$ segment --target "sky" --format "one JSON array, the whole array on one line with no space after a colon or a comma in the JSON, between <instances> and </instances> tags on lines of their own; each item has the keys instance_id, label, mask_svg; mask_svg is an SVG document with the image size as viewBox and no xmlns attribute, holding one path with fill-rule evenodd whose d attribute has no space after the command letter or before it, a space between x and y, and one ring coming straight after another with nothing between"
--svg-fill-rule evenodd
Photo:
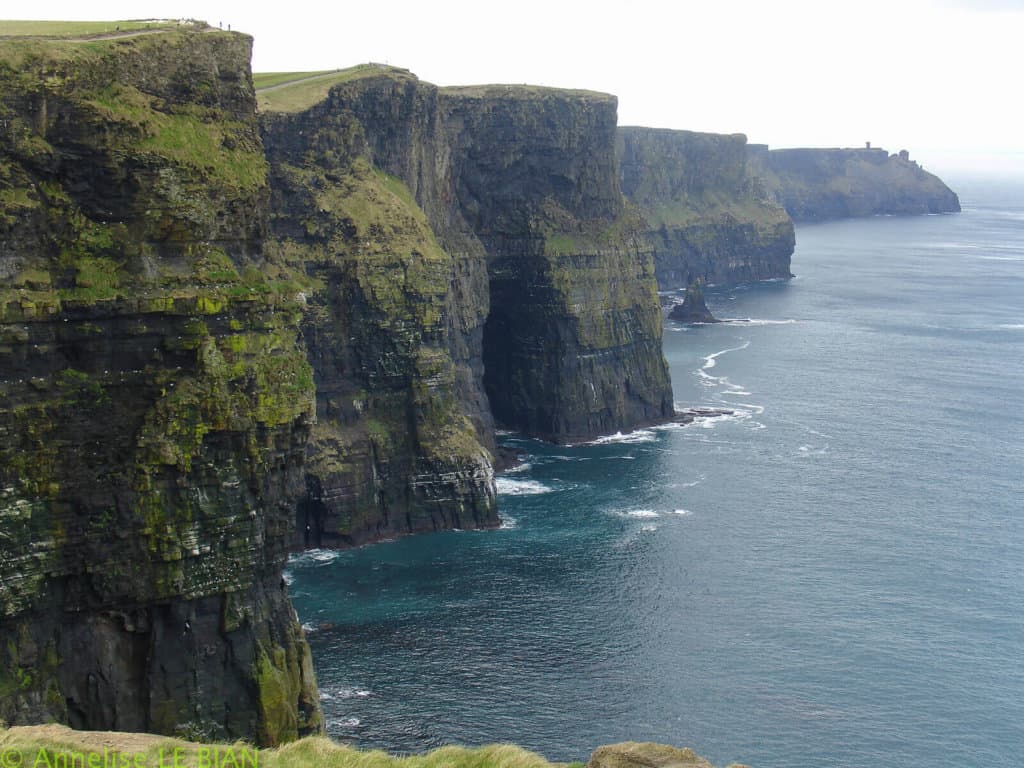
<instances>
[{"instance_id":1,"label":"sky","mask_svg":"<svg viewBox=\"0 0 1024 768\"><path fill-rule=\"evenodd\" d=\"M303 71L341 68L372 61L408 68L424 80L438 84L525 83L611 92L619 97L619 124L745 134L751 142L774 146L863 146L866 141L893 152L904 149L935 173L977 171L1024 174L1024 106L1019 81L1024 69L1024 0L860 0L854 3L812 0L699 0L608 2L604 0L524 0L502 4L480 0L406 0L264 3L247 0L45 0L0 11L7 18L71 19L197 18L254 35L254 71Z\"/></svg>"}]
</instances>

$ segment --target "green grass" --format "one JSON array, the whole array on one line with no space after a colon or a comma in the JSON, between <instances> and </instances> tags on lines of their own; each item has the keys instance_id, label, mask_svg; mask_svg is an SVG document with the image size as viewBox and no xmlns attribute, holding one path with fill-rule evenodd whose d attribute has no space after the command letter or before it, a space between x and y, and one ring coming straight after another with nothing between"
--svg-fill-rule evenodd
<instances>
[{"instance_id":1,"label":"green grass","mask_svg":"<svg viewBox=\"0 0 1024 768\"><path fill-rule=\"evenodd\" d=\"M558 766L535 754L513 745L493 745L472 749L455 746L443 747L426 754L398 757L379 751L361 751L321 737L308 737L276 749L257 749L245 744L199 744L169 738L139 734L89 734L51 725L28 728L0 729L0 746L6 756L17 755L23 766L73 764L70 756L96 754L101 761L105 746L108 754L118 753L139 765L173 765L182 768L215 765L260 768L547 768ZM65 754L66 763L57 762ZM570 765L582 768L581 762Z\"/></svg>"},{"instance_id":2,"label":"green grass","mask_svg":"<svg viewBox=\"0 0 1024 768\"><path fill-rule=\"evenodd\" d=\"M301 72L253 73L254 88L258 91L265 88L272 87L299 80L303 80L309 78L332 74L339 70L321 70L323 71Z\"/></svg>"},{"instance_id":3,"label":"green grass","mask_svg":"<svg viewBox=\"0 0 1024 768\"><path fill-rule=\"evenodd\" d=\"M371 76L415 77L405 70L380 64L362 64L346 69L323 72L293 73L274 73L254 74L254 83L256 84L258 109L262 112L278 112L291 113L300 112L311 107L324 99L332 87L338 84Z\"/></svg>"},{"instance_id":4,"label":"green grass","mask_svg":"<svg viewBox=\"0 0 1024 768\"><path fill-rule=\"evenodd\" d=\"M17 20L0 20L0 37L42 36L47 37L91 36L152 29L176 29L179 25L176 20L92 21L39 21Z\"/></svg>"}]
</instances>

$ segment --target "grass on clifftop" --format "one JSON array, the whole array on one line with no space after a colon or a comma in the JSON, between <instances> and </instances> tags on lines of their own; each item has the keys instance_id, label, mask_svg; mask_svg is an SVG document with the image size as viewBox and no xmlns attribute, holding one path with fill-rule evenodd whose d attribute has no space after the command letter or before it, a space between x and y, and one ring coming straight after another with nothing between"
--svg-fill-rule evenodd
<instances>
[{"instance_id":1,"label":"grass on clifftop","mask_svg":"<svg viewBox=\"0 0 1024 768\"><path fill-rule=\"evenodd\" d=\"M15 765L14 760L20 757L19 766L89 765L88 756L96 755L97 764L102 764L104 749L110 754L119 753L128 759L127 765L147 766L172 765L182 768L217 765L244 768L410 768L552 768L556 765L533 753L512 745L494 745L471 749L449 746L421 755L396 757L381 751L360 751L321 737L308 737L276 749L257 749L242 743L227 745L201 744L147 734L75 731L59 725L0 728L0 747L5 757L5 765ZM116 758L110 757L108 765L116 765ZM79 762L73 760L74 755L83 755ZM582 767L582 762L571 765Z\"/></svg>"},{"instance_id":2,"label":"grass on clifftop","mask_svg":"<svg viewBox=\"0 0 1024 768\"><path fill-rule=\"evenodd\" d=\"M318 72L278 73L255 73L253 77L257 97L258 109L262 112L278 112L291 113L300 112L311 107L324 99L332 87L338 84L362 78L385 75L416 78L409 71L382 64L368 63L345 69Z\"/></svg>"},{"instance_id":3,"label":"grass on clifftop","mask_svg":"<svg viewBox=\"0 0 1024 768\"><path fill-rule=\"evenodd\" d=\"M181 25L178 20L82 21L40 21L18 20L0 20L0 37L14 37L31 36L54 37L91 36L135 32L145 30L176 29ZM189 21L185 24L206 26L202 23Z\"/></svg>"}]
</instances>

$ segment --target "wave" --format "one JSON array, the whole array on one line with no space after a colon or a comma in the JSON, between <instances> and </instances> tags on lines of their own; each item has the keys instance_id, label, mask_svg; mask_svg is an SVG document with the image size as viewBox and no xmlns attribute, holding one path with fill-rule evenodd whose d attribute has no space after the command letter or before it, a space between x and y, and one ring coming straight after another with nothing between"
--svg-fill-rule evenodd
<instances>
[{"instance_id":1,"label":"wave","mask_svg":"<svg viewBox=\"0 0 1024 768\"><path fill-rule=\"evenodd\" d=\"M616 443L648 443L656 440L656 436L655 432L649 429L642 429L627 433L618 432L614 434L605 436L599 437L592 441L583 444L587 445L598 445Z\"/></svg>"},{"instance_id":2,"label":"wave","mask_svg":"<svg viewBox=\"0 0 1024 768\"><path fill-rule=\"evenodd\" d=\"M503 513L499 514L500 523L499 530L511 530L518 527L518 520L515 518Z\"/></svg>"},{"instance_id":3,"label":"wave","mask_svg":"<svg viewBox=\"0 0 1024 768\"><path fill-rule=\"evenodd\" d=\"M704 482L707 477L701 473L696 480L683 483L671 483L666 486L668 488L692 488L697 486Z\"/></svg>"},{"instance_id":4,"label":"wave","mask_svg":"<svg viewBox=\"0 0 1024 768\"><path fill-rule=\"evenodd\" d=\"M659 513L650 509L634 509L618 513L620 516L637 519L651 519L659 517Z\"/></svg>"},{"instance_id":5,"label":"wave","mask_svg":"<svg viewBox=\"0 0 1024 768\"><path fill-rule=\"evenodd\" d=\"M503 470L503 474L507 475L509 474L520 473L525 472L532 468L531 463L527 462L523 462L508 469Z\"/></svg>"},{"instance_id":6,"label":"wave","mask_svg":"<svg viewBox=\"0 0 1024 768\"><path fill-rule=\"evenodd\" d=\"M532 480L522 480L505 477L498 477L496 480L496 489L499 494L514 496L527 495L537 495L547 493L553 491L554 489L538 481Z\"/></svg>"},{"instance_id":7,"label":"wave","mask_svg":"<svg viewBox=\"0 0 1024 768\"><path fill-rule=\"evenodd\" d=\"M798 449L799 455L804 456L814 456L827 455L829 451L829 444L826 443L823 447L817 447L810 445L801 445Z\"/></svg>"},{"instance_id":8,"label":"wave","mask_svg":"<svg viewBox=\"0 0 1024 768\"><path fill-rule=\"evenodd\" d=\"M361 723L360 719L356 717L349 717L347 718L333 719L328 722L328 728L336 728L347 729L359 727Z\"/></svg>"},{"instance_id":9,"label":"wave","mask_svg":"<svg viewBox=\"0 0 1024 768\"><path fill-rule=\"evenodd\" d=\"M323 564L332 562L338 558L341 554L340 550L322 549L310 549L300 553L291 555L288 561L290 565L300 565Z\"/></svg>"},{"instance_id":10,"label":"wave","mask_svg":"<svg viewBox=\"0 0 1024 768\"><path fill-rule=\"evenodd\" d=\"M688 516L693 513L689 510L681 508L672 510L672 514L683 516Z\"/></svg>"},{"instance_id":11,"label":"wave","mask_svg":"<svg viewBox=\"0 0 1024 768\"><path fill-rule=\"evenodd\" d=\"M724 423L732 423L751 422L751 426L759 429L764 427L757 422L751 421L753 415L760 415L765 409L760 406L753 406L752 410L743 410L743 408L735 408L732 413L711 416L695 420L693 426L708 430L714 429ZM748 404L740 404L745 406Z\"/></svg>"},{"instance_id":12,"label":"wave","mask_svg":"<svg viewBox=\"0 0 1024 768\"><path fill-rule=\"evenodd\" d=\"M715 367L717 363L717 358L727 353L744 350L749 347L751 342L748 340L740 346L721 350L704 357L704 364L701 370L708 370Z\"/></svg>"},{"instance_id":13,"label":"wave","mask_svg":"<svg viewBox=\"0 0 1024 768\"><path fill-rule=\"evenodd\" d=\"M995 327L1005 330L1024 330L1024 324L1018 324L1000 324Z\"/></svg>"},{"instance_id":14,"label":"wave","mask_svg":"<svg viewBox=\"0 0 1024 768\"><path fill-rule=\"evenodd\" d=\"M798 321L794 319L775 320L747 318L724 318L719 321L722 325L751 327L758 326L767 326L796 324Z\"/></svg>"},{"instance_id":15,"label":"wave","mask_svg":"<svg viewBox=\"0 0 1024 768\"><path fill-rule=\"evenodd\" d=\"M372 696L372 692L370 690L347 686L340 686L331 690L320 689L320 698L323 700L348 699L355 698L364 698Z\"/></svg>"}]
</instances>

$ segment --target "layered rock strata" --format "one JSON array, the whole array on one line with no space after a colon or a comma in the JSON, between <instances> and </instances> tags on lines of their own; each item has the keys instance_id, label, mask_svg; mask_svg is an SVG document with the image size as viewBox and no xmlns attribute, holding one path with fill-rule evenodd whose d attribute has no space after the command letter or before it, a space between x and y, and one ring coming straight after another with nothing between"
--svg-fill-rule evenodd
<instances>
[{"instance_id":1,"label":"layered rock strata","mask_svg":"<svg viewBox=\"0 0 1024 768\"><path fill-rule=\"evenodd\" d=\"M272 232L291 262L316 282L302 328L317 381L317 417L306 470L307 493L298 507L297 546L351 546L391 536L439 529L493 527L498 522L492 461L493 425L481 382L481 339L486 307L486 274L480 251L452 254L442 247L404 182L374 166L362 124L333 98L299 114L271 114L263 117L264 138L270 162L273 197Z\"/></svg>"},{"instance_id":2,"label":"layered rock strata","mask_svg":"<svg viewBox=\"0 0 1024 768\"><path fill-rule=\"evenodd\" d=\"M731 284L790 277L790 259L795 245L794 226L784 210L768 197L761 182L748 167L746 139L742 134L726 135L634 127L618 128L616 148L622 191L644 217L647 236L653 245L658 284L662 290L684 289L696 280L709 284Z\"/></svg>"},{"instance_id":3,"label":"layered rock strata","mask_svg":"<svg viewBox=\"0 0 1024 768\"><path fill-rule=\"evenodd\" d=\"M947 213L960 212L958 196L938 177L926 171L904 151L891 155L879 148L849 149L787 149L769 150L766 145L749 145L750 164L763 180L767 192L797 221L813 221L877 215Z\"/></svg>"},{"instance_id":4,"label":"layered rock strata","mask_svg":"<svg viewBox=\"0 0 1024 768\"><path fill-rule=\"evenodd\" d=\"M313 377L299 335L303 287L265 247L268 189L249 72L250 38L196 27L86 43L56 40L8 40L0 43L0 703L0 720L12 723L54 720L89 729L118 729L279 742L320 730L320 712L309 652L281 577L293 527L293 501L302 488L305 447L313 419Z\"/></svg>"},{"instance_id":5,"label":"layered rock strata","mask_svg":"<svg viewBox=\"0 0 1024 768\"><path fill-rule=\"evenodd\" d=\"M485 268L490 300L482 340L485 391L495 418L504 425L534 436L563 443L659 421L672 415L670 382L660 347L661 328L651 254L640 219L624 204L614 165L616 99L605 94L516 86L493 86L437 89L408 75L391 73L382 76L361 78L339 88L335 95L363 125L374 163L406 181L444 246Z\"/></svg>"}]
</instances>

